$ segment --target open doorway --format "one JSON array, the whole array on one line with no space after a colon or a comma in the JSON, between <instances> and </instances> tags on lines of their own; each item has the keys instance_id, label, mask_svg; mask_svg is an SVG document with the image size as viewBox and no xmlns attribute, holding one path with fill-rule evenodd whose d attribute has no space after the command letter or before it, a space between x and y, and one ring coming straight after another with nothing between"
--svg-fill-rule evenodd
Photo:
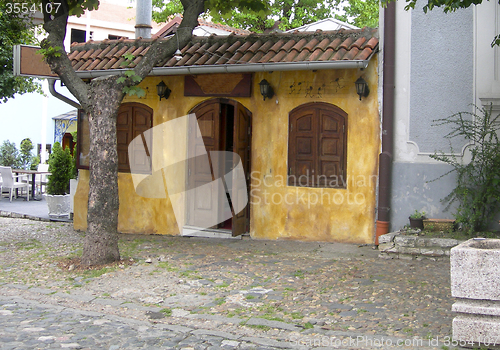
<instances>
[{"instance_id":1,"label":"open doorway","mask_svg":"<svg viewBox=\"0 0 500 350\"><path fill-rule=\"evenodd\" d=\"M234 237L249 231L249 204L242 210L235 213L234 204L249 197L250 145L251 133L251 113L242 105L236 101L225 99L214 99L204 102L194 108L191 112L196 115L198 125L204 145L191 144L189 148L195 152L202 146L209 155L210 166L202 167L188 163L187 180L188 187L199 189L187 197L187 209L186 224L195 227L199 227L214 214L214 209L218 217L222 218L219 223L211 228L231 232ZM246 188L237 187L238 181L224 181L224 190L219 191L219 195L215 195L207 190L205 185L215 181L231 171L240 160L244 171ZM224 159L215 160L210 157L210 152L226 151ZM211 169L211 174L201 169ZM235 152L239 157L234 157Z\"/></svg>"}]
</instances>

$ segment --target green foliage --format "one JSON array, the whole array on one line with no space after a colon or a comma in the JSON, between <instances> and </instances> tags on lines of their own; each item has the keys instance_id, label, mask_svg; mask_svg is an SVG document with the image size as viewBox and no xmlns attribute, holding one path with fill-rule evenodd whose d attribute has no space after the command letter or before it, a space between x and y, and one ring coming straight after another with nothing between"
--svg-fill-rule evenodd
<instances>
[{"instance_id":1,"label":"green foliage","mask_svg":"<svg viewBox=\"0 0 500 350\"><path fill-rule=\"evenodd\" d=\"M44 56L45 57L61 57L62 53L62 47L58 46L50 46L46 41L42 42L41 48L38 50L38 54L40 54Z\"/></svg>"},{"instance_id":2,"label":"green foliage","mask_svg":"<svg viewBox=\"0 0 500 350\"><path fill-rule=\"evenodd\" d=\"M414 213L410 215L410 218L414 219L418 219L425 218L425 214L426 214L424 211L420 212L417 210L416 209Z\"/></svg>"},{"instance_id":3,"label":"green foliage","mask_svg":"<svg viewBox=\"0 0 500 350\"><path fill-rule=\"evenodd\" d=\"M373 27L378 26L379 0L327 0L323 1L317 0L261 0L252 4L242 1L230 1L224 2L224 6L215 1L211 1L206 5L207 9L204 15L215 22L225 24L237 28L245 29L256 32L262 32L273 27L276 21L279 20L279 29L286 30L295 28L327 18L333 17L360 27L368 26ZM158 22L166 22L175 15L182 12L182 6L179 0L175 0L165 3L161 0L153 0L155 11L152 17ZM342 16L337 15L339 8L343 8L346 14ZM242 8L238 6L248 6Z\"/></svg>"},{"instance_id":4,"label":"green foliage","mask_svg":"<svg viewBox=\"0 0 500 350\"><path fill-rule=\"evenodd\" d=\"M20 154L19 159L20 163L20 167L24 169L31 169L32 165L36 158L31 153L34 148L32 141L28 138L26 138L21 141L20 148Z\"/></svg>"},{"instance_id":5,"label":"green foliage","mask_svg":"<svg viewBox=\"0 0 500 350\"><path fill-rule=\"evenodd\" d=\"M20 168L20 156L19 151L16 147L15 143L12 143L7 140L0 146L0 165L15 168Z\"/></svg>"},{"instance_id":6,"label":"green foliage","mask_svg":"<svg viewBox=\"0 0 500 350\"><path fill-rule=\"evenodd\" d=\"M371 27L373 28L378 27L379 15L379 0L347 0L341 3L346 14L341 16L337 15L336 14L336 18L343 21L354 25L361 28L366 27Z\"/></svg>"},{"instance_id":7,"label":"green foliage","mask_svg":"<svg viewBox=\"0 0 500 350\"><path fill-rule=\"evenodd\" d=\"M31 162L30 170L37 170L38 166L41 162L40 155L36 155L38 156L33 157L32 164Z\"/></svg>"},{"instance_id":8,"label":"green foliage","mask_svg":"<svg viewBox=\"0 0 500 350\"><path fill-rule=\"evenodd\" d=\"M270 13L269 0L205 0L204 2L205 10L204 17L211 17L213 21L220 22L219 18L231 19L236 14L243 14L247 13L260 14L260 17L264 17ZM159 0L153 0L153 19L158 23L166 22L174 16L183 12L183 8L180 0L173 0L169 1ZM238 28L243 28L242 26L238 26Z\"/></svg>"},{"instance_id":9,"label":"green foliage","mask_svg":"<svg viewBox=\"0 0 500 350\"><path fill-rule=\"evenodd\" d=\"M491 108L480 108L480 114L465 112L458 113L446 118L437 120L435 124L439 126L444 125L450 126L451 130L445 137L449 139L458 137L466 139L470 144L469 148L472 159L467 163L453 155L453 149L451 157L441 152L430 156L432 158L450 165L454 168L444 176L455 171L457 178L456 188L442 201L448 203L447 209L453 202L459 202L455 215L456 222L461 224L467 232L482 231L486 230L492 218L498 211L500 207L500 157L499 133L500 129L500 115L493 117Z\"/></svg>"},{"instance_id":10,"label":"green foliage","mask_svg":"<svg viewBox=\"0 0 500 350\"><path fill-rule=\"evenodd\" d=\"M15 94L21 94L33 92L37 92L43 94L40 84L36 82L33 78L17 77L13 77L13 49L14 45L23 44L36 44L35 31L35 27L25 16L21 16L21 14L7 13L7 4L12 5L10 2L0 1L0 94L0 103L4 103L10 98L14 97Z\"/></svg>"},{"instance_id":11,"label":"green foliage","mask_svg":"<svg viewBox=\"0 0 500 350\"><path fill-rule=\"evenodd\" d=\"M67 0L68 5L69 9L69 15L74 15L78 17L82 16L84 14L85 10L97 10L99 5L99 0Z\"/></svg>"},{"instance_id":12,"label":"green foliage","mask_svg":"<svg viewBox=\"0 0 500 350\"><path fill-rule=\"evenodd\" d=\"M69 148L62 149L60 142L55 142L52 148L52 153L49 158L49 171L51 174L48 178L47 189L47 193L51 195L63 195L69 192L69 184L71 176L72 160L71 154Z\"/></svg>"}]
</instances>

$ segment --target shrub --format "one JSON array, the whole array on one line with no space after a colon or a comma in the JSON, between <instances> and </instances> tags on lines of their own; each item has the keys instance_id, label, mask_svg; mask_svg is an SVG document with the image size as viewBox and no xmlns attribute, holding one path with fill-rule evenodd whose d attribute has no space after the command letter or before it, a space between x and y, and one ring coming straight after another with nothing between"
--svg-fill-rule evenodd
<instances>
[{"instance_id":1,"label":"shrub","mask_svg":"<svg viewBox=\"0 0 500 350\"><path fill-rule=\"evenodd\" d=\"M20 157L19 152L16 147L15 143L12 143L7 140L0 146L0 165L15 168L20 168Z\"/></svg>"},{"instance_id":2,"label":"shrub","mask_svg":"<svg viewBox=\"0 0 500 350\"><path fill-rule=\"evenodd\" d=\"M456 186L448 196L444 198L443 202L447 202L447 210L453 202L458 202L458 207L454 215L456 220L467 232L484 231L500 207L500 148L498 133L500 129L500 115L493 117L491 106L490 109L480 108L481 114L466 112L457 113L447 118L437 120L435 125L451 125L451 130L445 137L449 139L461 137L470 142L471 161L466 164L460 159L453 155L453 149L451 157L442 152L431 155L431 158L447 163L454 168L444 176L452 172L456 172L457 176Z\"/></svg>"},{"instance_id":3,"label":"shrub","mask_svg":"<svg viewBox=\"0 0 500 350\"><path fill-rule=\"evenodd\" d=\"M28 138L26 138L21 141L20 148L20 156L19 154L20 167L24 169L32 169L32 166L35 161L36 163L36 157L34 157L31 153L34 147L31 140Z\"/></svg>"},{"instance_id":4,"label":"shrub","mask_svg":"<svg viewBox=\"0 0 500 350\"><path fill-rule=\"evenodd\" d=\"M55 142L52 148L52 153L49 158L49 171L51 174L48 179L47 188L47 193L51 195L63 195L69 192L69 184L71 176L72 160L71 154L69 148L63 150L59 142Z\"/></svg>"}]
</instances>

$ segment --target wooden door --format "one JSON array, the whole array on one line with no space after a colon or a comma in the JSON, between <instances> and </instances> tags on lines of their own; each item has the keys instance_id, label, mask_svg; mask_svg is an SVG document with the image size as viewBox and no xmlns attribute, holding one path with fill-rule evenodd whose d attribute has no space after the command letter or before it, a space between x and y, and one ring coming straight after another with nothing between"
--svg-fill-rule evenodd
<instances>
[{"instance_id":1,"label":"wooden door","mask_svg":"<svg viewBox=\"0 0 500 350\"><path fill-rule=\"evenodd\" d=\"M199 126L193 125L189 126L190 133L189 137L188 158L188 169L187 224L189 225L203 227L206 223L214 221L214 214L218 218L219 188L213 188L218 185L213 175L212 163L210 157L210 152L219 150L220 144L220 105L218 101L210 101L198 107L192 112L196 114L196 120Z\"/></svg>"},{"instance_id":2,"label":"wooden door","mask_svg":"<svg viewBox=\"0 0 500 350\"><path fill-rule=\"evenodd\" d=\"M233 150L234 154L233 161L233 168L237 165L237 161L241 161L244 172L234 171L232 178L231 190L233 212L232 235L237 236L249 231L249 219L250 215L249 211L250 207L248 203L249 198L250 174L250 151L251 129L251 115L249 111L237 102L235 106L234 129L233 139L234 145Z\"/></svg>"}]
</instances>

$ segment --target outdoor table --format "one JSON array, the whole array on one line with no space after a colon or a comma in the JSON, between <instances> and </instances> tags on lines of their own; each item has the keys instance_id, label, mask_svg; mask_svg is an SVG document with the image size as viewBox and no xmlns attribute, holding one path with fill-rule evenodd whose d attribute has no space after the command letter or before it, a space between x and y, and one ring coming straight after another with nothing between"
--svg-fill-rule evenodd
<instances>
[{"instance_id":1,"label":"outdoor table","mask_svg":"<svg viewBox=\"0 0 500 350\"><path fill-rule=\"evenodd\" d=\"M43 174L50 175L51 173L47 171L30 170L18 169L12 169L12 172L18 174L31 174L32 176L32 199L35 200L41 200L41 198L36 198L35 193L36 184L35 183L35 178L37 174Z\"/></svg>"}]
</instances>

